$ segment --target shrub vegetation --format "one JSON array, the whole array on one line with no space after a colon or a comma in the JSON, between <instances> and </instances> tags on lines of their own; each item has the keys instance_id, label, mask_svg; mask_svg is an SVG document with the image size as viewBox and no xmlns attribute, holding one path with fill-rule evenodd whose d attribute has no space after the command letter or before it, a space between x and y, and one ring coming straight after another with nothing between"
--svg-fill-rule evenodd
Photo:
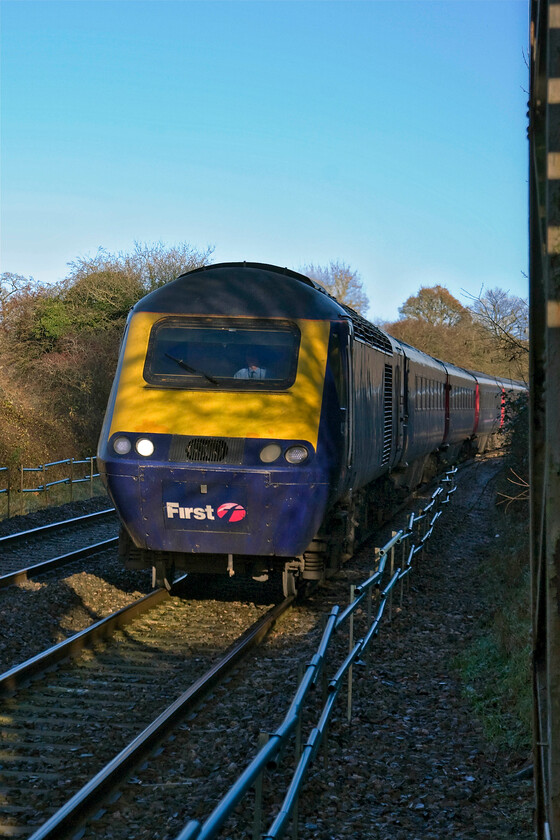
<instances>
[{"instance_id":1,"label":"shrub vegetation","mask_svg":"<svg viewBox=\"0 0 560 840\"><path fill-rule=\"evenodd\" d=\"M81 258L70 264L70 273L59 285L45 285L15 274L2 274L0 289L0 444L0 465L16 467L21 463L31 464L94 453L115 369L119 345L129 309L145 294L184 272L209 262L212 250L198 251L186 243L168 248L159 243L154 245L136 245L133 252L113 254L100 250L94 257Z\"/></svg>"},{"instance_id":2,"label":"shrub vegetation","mask_svg":"<svg viewBox=\"0 0 560 840\"><path fill-rule=\"evenodd\" d=\"M79 258L69 264L69 274L57 285L48 285L8 272L0 280L0 466L26 465L94 454L115 368L120 342L128 312L142 296L188 270L210 263L212 249L197 250L186 242L170 247L157 243L153 245L136 244L132 252L112 254L100 249L94 257ZM464 308L444 287L423 288L401 307L401 320L388 326L390 333L436 356L491 373L514 375L521 370L524 350L522 325L517 324L515 348L504 342L502 325L511 323L502 315L513 299L494 294L501 307L483 308L480 297L471 308ZM332 262L326 266L307 265L306 270L342 301L363 312L368 306L359 275L343 262Z\"/></svg>"}]
</instances>

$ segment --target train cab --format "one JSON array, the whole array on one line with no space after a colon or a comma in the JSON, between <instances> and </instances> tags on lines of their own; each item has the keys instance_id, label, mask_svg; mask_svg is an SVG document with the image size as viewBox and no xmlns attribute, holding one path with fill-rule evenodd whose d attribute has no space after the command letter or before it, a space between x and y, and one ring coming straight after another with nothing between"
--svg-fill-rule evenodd
<instances>
[{"instance_id":1,"label":"train cab","mask_svg":"<svg viewBox=\"0 0 560 840\"><path fill-rule=\"evenodd\" d=\"M123 522L129 554L144 565L152 560L192 571L248 570L256 576L274 563L268 559L300 556L316 534L332 496L346 491L351 440L348 379L350 323L346 312L308 278L274 267L228 263L190 272L143 298L131 311L97 453L107 489Z\"/></svg>"}]
</instances>

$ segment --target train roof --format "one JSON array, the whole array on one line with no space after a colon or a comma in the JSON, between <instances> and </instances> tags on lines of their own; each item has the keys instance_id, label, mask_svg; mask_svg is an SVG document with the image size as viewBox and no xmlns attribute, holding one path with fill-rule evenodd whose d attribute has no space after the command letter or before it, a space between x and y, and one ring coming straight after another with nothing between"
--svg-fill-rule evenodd
<instances>
[{"instance_id":1,"label":"train roof","mask_svg":"<svg viewBox=\"0 0 560 840\"><path fill-rule=\"evenodd\" d=\"M187 313L193 315L302 318L334 319L346 316L343 308L314 281L288 269L264 264L241 262L204 266L188 272L150 293L136 304L133 311L147 311L173 313Z\"/></svg>"},{"instance_id":2,"label":"train roof","mask_svg":"<svg viewBox=\"0 0 560 840\"><path fill-rule=\"evenodd\" d=\"M186 273L145 296L133 308L134 312L144 311L219 316L235 315L249 317L274 317L330 320L343 318L352 321L355 337L375 346L383 352L391 354L393 350L390 338L381 330L349 307L339 302L314 280L290 269L267 264L247 262L235 262L203 266Z\"/></svg>"},{"instance_id":3,"label":"train roof","mask_svg":"<svg viewBox=\"0 0 560 840\"><path fill-rule=\"evenodd\" d=\"M432 367L438 370L443 376L445 373L445 366L442 361L400 339L392 338L395 343L403 352L406 358L410 359L410 360L428 367Z\"/></svg>"},{"instance_id":4,"label":"train roof","mask_svg":"<svg viewBox=\"0 0 560 840\"><path fill-rule=\"evenodd\" d=\"M472 371L472 373L479 383L487 383L489 382L496 383L505 389L509 389L527 391L528 387L526 383L522 381L509 378L498 375L489 374L477 371Z\"/></svg>"}]
</instances>

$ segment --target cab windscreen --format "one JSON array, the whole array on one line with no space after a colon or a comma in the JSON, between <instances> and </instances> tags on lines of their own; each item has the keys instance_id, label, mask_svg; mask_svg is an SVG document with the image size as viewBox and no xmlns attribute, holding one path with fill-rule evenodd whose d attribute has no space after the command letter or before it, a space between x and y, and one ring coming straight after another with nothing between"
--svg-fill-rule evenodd
<instances>
[{"instance_id":1,"label":"cab windscreen","mask_svg":"<svg viewBox=\"0 0 560 840\"><path fill-rule=\"evenodd\" d=\"M296 324L286 320L209 318L170 316L157 321L152 327L143 374L147 383L165 388L247 390L285 390L295 382L300 341L300 331Z\"/></svg>"}]
</instances>

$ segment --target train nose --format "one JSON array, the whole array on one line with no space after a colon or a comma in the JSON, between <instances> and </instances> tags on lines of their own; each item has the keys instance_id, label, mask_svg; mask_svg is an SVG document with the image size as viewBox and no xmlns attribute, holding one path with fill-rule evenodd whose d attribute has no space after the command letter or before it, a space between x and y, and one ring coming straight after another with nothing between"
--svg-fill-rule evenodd
<instances>
[{"instance_id":1,"label":"train nose","mask_svg":"<svg viewBox=\"0 0 560 840\"><path fill-rule=\"evenodd\" d=\"M318 529L330 486L315 473L305 469L247 470L166 468L158 465L145 465L140 468L137 475L107 475L114 495L130 500L122 514L127 528L136 546L146 549L175 552L295 556L303 552Z\"/></svg>"},{"instance_id":2,"label":"train nose","mask_svg":"<svg viewBox=\"0 0 560 840\"><path fill-rule=\"evenodd\" d=\"M322 505L328 494L328 484L310 480L310 475L303 471L294 477L294 470L256 471L201 470L197 477L192 469L182 477L176 469L171 478L161 483L161 532L158 536L169 550L274 555L296 555L302 552L313 537L320 524ZM149 506L156 492L147 493L145 504ZM148 519L157 516L157 511L148 511Z\"/></svg>"}]
</instances>

